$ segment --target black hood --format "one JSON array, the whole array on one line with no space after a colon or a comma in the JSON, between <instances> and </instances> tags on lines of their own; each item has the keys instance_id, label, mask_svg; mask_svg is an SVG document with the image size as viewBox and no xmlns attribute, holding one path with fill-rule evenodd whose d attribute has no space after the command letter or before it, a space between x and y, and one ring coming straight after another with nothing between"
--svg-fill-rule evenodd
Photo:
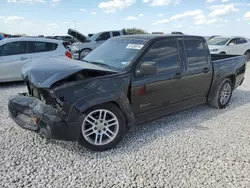
<instances>
[{"instance_id":1,"label":"black hood","mask_svg":"<svg viewBox=\"0 0 250 188\"><path fill-rule=\"evenodd\" d=\"M106 72L116 72L116 71L106 68L91 64L81 61L74 60L64 57L49 57L51 58L46 58L35 61L23 67L22 72L22 76L24 80L27 80L34 85L39 88L48 88L53 84L73 74L83 70L94 70Z\"/></svg>"},{"instance_id":2,"label":"black hood","mask_svg":"<svg viewBox=\"0 0 250 188\"><path fill-rule=\"evenodd\" d=\"M73 37L79 41L83 43L86 42L88 42L88 38L86 36L79 32L73 29L68 29L68 33L67 34Z\"/></svg>"}]
</instances>

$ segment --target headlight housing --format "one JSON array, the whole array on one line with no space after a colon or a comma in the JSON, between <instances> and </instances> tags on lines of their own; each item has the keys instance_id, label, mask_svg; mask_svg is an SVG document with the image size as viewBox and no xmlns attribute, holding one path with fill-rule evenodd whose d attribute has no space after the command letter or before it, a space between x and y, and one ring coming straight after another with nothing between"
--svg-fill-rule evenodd
<instances>
[{"instance_id":1,"label":"headlight housing","mask_svg":"<svg viewBox=\"0 0 250 188\"><path fill-rule=\"evenodd\" d=\"M210 49L210 52L214 52L218 51L218 49Z\"/></svg>"}]
</instances>

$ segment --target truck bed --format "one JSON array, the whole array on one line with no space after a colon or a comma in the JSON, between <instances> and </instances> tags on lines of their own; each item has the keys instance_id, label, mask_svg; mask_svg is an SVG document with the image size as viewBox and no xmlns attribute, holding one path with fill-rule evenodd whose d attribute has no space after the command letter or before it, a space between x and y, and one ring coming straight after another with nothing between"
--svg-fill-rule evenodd
<instances>
[{"instance_id":1,"label":"truck bed","mask_svg":"<svg viewBox=\"0 0 250 188\"><path fill-rule=\"evenodd\" d=\"M244 75L246 67L246 57L243 55L237 55L219 54L211 54L211 57L214 69L214 78L218 79L228 77L233 77L234 82L235 86L234 88L237 88L242 82L244 78Z\"/></svg>"},{"instance_id":2,"label":"truck bed","mask_svg":"<svg viewBox=\"0 0 250 188\"><path fill-rule=\"evenodd\" d=\"M236 55L222 54L211 54L211 58L213 62L214 61L225 59L236 57L242 56L244 55Z\"/></svg>"}]
</instances>

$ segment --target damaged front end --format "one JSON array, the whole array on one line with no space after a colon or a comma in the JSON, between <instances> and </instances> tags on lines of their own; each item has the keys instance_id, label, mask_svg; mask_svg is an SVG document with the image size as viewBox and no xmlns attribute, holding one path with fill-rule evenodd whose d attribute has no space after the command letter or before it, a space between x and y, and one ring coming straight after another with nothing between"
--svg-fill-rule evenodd
<instances>
[{"instance_id":1,"label":"damaged front end","mask_svg":"<svg viewBox=\"0 0 250 188\"><path fill-rule=\"evenodd\" d=\"M115 71L98 66L80 62L70 61L66 59L51 58L46 60L46 62L36 64L24 68L22 74L27 85L28 93L19 94L9 98L8 108L10 116L21 128L36 132L47 138L70 141L78 141L81 130L81 124L84 116L83 112L92 106L107 102L114 101L120 104L129 125L133 120L132 115L127 111L132 111L126 94L130 83L130 79L129 75L119 74Z\"/></svg>"},{"instance_id":2,"label":"damaged front end","mask_svg":"<svg viewBox=\"0 0 250 188\"><path fill-rule=\"evenodd\" d=\"M10 98L8 103L9 113L14 122L20 126L21 128L33 131L47 138L50 138L62 140L76 140L75 136L79 131L79 122L71 122L65 121L67 114L62 111L55 108L51 106L46 104L37 98L33 97L26 93L22 93L24 94L19 94Z\"/></svg>"}]
</instances>

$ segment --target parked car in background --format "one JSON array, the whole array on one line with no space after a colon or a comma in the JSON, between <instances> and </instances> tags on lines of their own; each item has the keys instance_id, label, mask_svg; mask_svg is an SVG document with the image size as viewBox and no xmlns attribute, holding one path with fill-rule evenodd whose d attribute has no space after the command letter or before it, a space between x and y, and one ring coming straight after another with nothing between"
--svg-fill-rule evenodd
<instances>
[{"instance_id":1,"label":"parked car in background","mask_svg":"<svg viewBox=\"0 0 250 188\"><path fill-rule=\"evenodd\" d=\"M65 36L46 36L45 38L53 39L58 40L62 40L66 43L67 43L68 46L78 42L80 42L71 36L66 36L68 35Z\"/></svg>"},{"instance_id":2,"label":"parked car in background","mask_svg":"<svg viewBox=\"0 0 250 188\"><path fill-rule=\"evenodd\" d=\"M85 62L76 61L59 58L50 58L36 66L30 65L23 68L23 76L29 92L11 97L8 104L9 113L13 120L22 128L34 131L48 138L72 141L79 141L85 147L91 150L101 151L113 148L134 125L157 119L172 113L205 103L209 103L213 107L221 109L227 106L231 98L233 90L242 84L246 68L246 60L244 56L232 55L210 55L206 41L203 37L183 35L130 35L112 38L105 42L83 59Z\"/></svg>"},{"instance_id":3,"label":"parked car in background","mask_svg":"<svg viewBox=\"0 0 250 188\"><path fill-rule=\"evenodd\" d=\"M62 57L66 56L72 58L71 53L67 50L65 45L63 41L43 38L21 37L17 38L8 38L0 41L0 82L15 81L21 81L22 79L21 75L21 71L24 65L31 63L38 59L43 58L54 56L62 56ZM41 73L36 73L39 74Z\"/></svg>"},{"instance_id":4,"label":"parked car in background","mask_svg":"<svg viewBox=\"0 0 250 188\"><path fill-rule=\"evenodd\" d=\"M70 42L70 44L72 44L78 42L80 42L71 36L57 36L58 41L59 40L62 40L66 42Z\"/></svg>"},{"instance_id":5,"label":"parked car in background","mask_svg":"<svg viewBox=\"0 0 250 188\"><path fill-rule=\"evenodd\" d=\"M214 35L212 36L204 36L204 37L207 41L215 37L219 37L221 35Z\"/></svg>"},{"instance_id":6,"label":"parked car in background","mask_svg":"<svg viewBox=\"0 0 250 188\"><path fill-rule=\"evenodd\" d=\"M210 48L210 53L215 54L230 54L241 55L245 55L248 61L250 58L250 40L244 37L223 37L219 36L221 37L214 37L214 38L209 40L208 42L209 50Z\"/></svg>"},{"instance_id":7,"label":"parked car in background","mask_svg":"<svg viewBox=\"0 0 250 188\"><path fill-rule=\"evenodd\" d=\"M4 38L4 36L0 34L0 40L3 40Z\"/></svg>"},{"instance_id":8,"label":"parked car in background","mask_svg":"<svg viewBox=\"0 0 250 188\"><path fill-rule=\"evenodd\" d=\"M173 34L179 34L183 35L183 33L178 31L174 31L170 33Z\"/></svg>"},{"instance_id":9,"label":"parked car in background","mask_svg":"<svg viewBox=\"0 0 250 188\"><path fill-rule=\"evenodd\" d=\"M86 39L86 41L80 44L76 44L71 46L69 49L73 55L73 58L79 60L81 60L92 51L104 42L109 39L113 37L124 35L126 34L125 31L126 30L116 30L112 31L105 31L93 34L92 36ZM81 33L74 31L75 32L70 32L74 34L73 36L78 39L80 42L82 39L86 38L86 36L81 34ZM69 31L68 34L70 34ZM80 38L81 40L79 40Z\"/></svg>"}]
</instances>

